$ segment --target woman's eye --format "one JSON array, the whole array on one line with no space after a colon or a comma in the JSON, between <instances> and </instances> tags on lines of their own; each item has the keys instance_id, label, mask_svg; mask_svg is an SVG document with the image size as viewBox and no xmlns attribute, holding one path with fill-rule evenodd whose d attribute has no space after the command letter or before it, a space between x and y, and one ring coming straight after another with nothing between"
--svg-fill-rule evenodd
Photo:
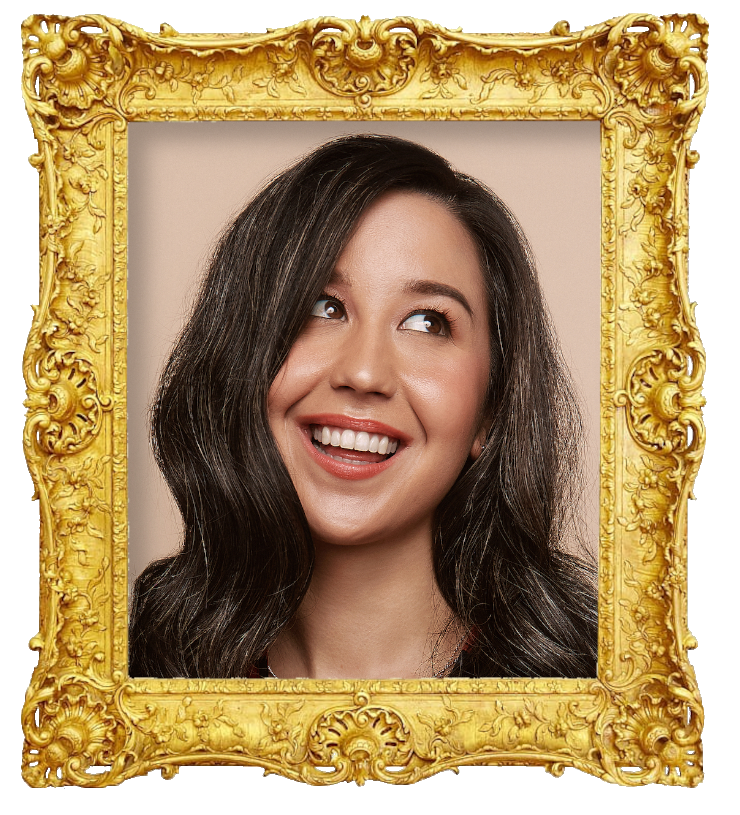
<instances>
[{"instance_id":1,"label":"woman's eye","mask_svg":"<svg viewBox=\"0 0 740 815\"><path fill-rule=\"evenodd\" d=\"M401 328L405 330L410 330L443 336L447 336L449 332L447 320L440 315L434 312L419 312L409 316L402 324Z\"/></svg>"},{"instance_id":2,"label":"woman's eye","mask_svg":"<svg viewBox=\"0 0 740 815\"><path fill-rule=\"evenodd\" d=\"M310 315L326 319L341 320L345 320L345 312L343 307L337 300L329 298L322 298L317 301Z\"/></svg>"}]
</instances>

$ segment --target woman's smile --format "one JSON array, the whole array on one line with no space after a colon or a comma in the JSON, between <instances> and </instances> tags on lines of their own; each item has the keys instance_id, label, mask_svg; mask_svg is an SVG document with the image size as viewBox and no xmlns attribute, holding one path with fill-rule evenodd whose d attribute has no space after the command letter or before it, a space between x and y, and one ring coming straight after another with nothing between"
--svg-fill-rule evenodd
<instances>
[{"instance_id":1,"label":"woman's smile","mask_svg":"<svg viewBox=\"0 0 740 815\"><path fill-rule=\"evenodd\" d=\"M367 209L340 258L325 291L319 296L305 327L271 387L268 404L271 428L297 491L315 539L338 544L388 540L415 532L431 535L433 514L469 459L477 456L485 428L484 405L489 373L489 338L487 308L477 249L467 230L444 205L419 193L396 191L386 194Z\"/></svg>"},{"instance_id":2,"label":"woman's smile","mask_svg":"<svg viewBox=\"0 0 740 815\"><path fill-rule=\"evenodd\" d=\"M323 414L317 416L301 417L299 424L307 443L313 448L311 452L320 466L337 477L352 480L370 478L385 470L390 461L409 439L403 432L377 422L338 415Z\"/></svg>"}]
</instances>

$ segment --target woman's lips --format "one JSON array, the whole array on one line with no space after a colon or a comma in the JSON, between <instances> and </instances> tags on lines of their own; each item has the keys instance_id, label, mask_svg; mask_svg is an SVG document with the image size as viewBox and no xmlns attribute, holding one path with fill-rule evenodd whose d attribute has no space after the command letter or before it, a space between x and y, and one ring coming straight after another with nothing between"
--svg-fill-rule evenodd
<instances>
[{"instance_id":1,"label":"woman's lips","mask_svg":"<svg viewBox=\"0 0 740 815\"><path fill-rule=\"evenodd\" d=\"M315 461L325 470L336 476L351 480L369 478L385 470L391 463L399 447L408 436L382 423L330 414L320 416L305 417L300 421L304 429L303 436Z\"/></svg>"}]
</instances>

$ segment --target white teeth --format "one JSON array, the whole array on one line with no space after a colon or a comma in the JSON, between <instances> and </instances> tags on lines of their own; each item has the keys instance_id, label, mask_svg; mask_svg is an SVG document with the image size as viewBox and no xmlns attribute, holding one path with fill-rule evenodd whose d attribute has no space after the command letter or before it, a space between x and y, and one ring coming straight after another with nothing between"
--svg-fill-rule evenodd
<instances>
[{"instance_id":1,"label":"white teeth","mask_svg":"<svg viewBox=\"0 0 740 815\"><path fill-rule=\"evenodd\" d=\"M356 432L349 429L315 425L311 434L315 440L325 446L340 447L344 449L353 449L358 451L376 453L383 455L396 453L398 445L398 440L391 440L388 436L368 433L364 431ZM331 456L339 460L350 461L337 456ZM359 463L353 460L352 463Z\"/></svg>"}]
</instances>

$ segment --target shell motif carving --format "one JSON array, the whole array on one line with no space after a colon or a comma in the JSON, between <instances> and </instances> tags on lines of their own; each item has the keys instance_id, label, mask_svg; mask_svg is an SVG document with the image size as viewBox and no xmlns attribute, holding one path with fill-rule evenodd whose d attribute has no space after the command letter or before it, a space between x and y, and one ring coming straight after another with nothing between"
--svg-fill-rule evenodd
<instances>
[{"instance_id":1,"label":"shell motif carving","mask_svg":"<svg viewBox=\"0 0 740 815\"><path fill-rule=\"evenodd\" d=\"M80 683L65 685L62 689L46 688L40 699L31 699L25 707L23 717L27 743L22 771L24 779L33 787L52 786L73 783L85 786L102 786L105 782L105 773L88 774L87 770L94 766L110 766L116 753L120 751L124 735L119 724L111 712L106 698L90 686Z\"/></svg>"},{"instance_id":2,"label":"shell motif carving","mask_svg":"<svg viewBox=\"0 0 740 815\"><path fill-rule=\"evenodd\" d=\"M676 687L677 697L667 696L657 688L649 688L641 693L636 700L623 706L620 713L612 721L610 730L620 764L628 768L643 767L639 772L619 772L620 780L629 784L642 784L659 780L663 783L695 786L702 780L700 735L701 729L701 716L693 705L687 704L691 694Z\"/></svg>"},{"instance_id":3,"label":"shell motif carving","mask_svg":"<svg viewBox=\"0 0 740 815\"><path fill-rule=\"evenodd\" d=\"M387 20L371 20L364 15L359 22L347 20L335 20L314 35L311 45L311 67L316 79L327 90L338 95L359 97L360 104L366 105L370 103L371 97L393 93L403 88L410 78L417 64L417 35L407 27L397 31L399 21Z\"/></svg>"},{"instance_id":4,"label":"shell motif carving","mask_svg":"<svg viewBox=\"0 0 740 815\"><path fill-rule=\"evenodd\" d=\"M95 15L71 19L51 16L45 18L31 17L23 24L24 80L28 87L37 87L39 99L52 105L55 99L60 106L80 110L89 110L94 102L104 99L111 84L123 73L124 63L122 52L122 32L103 18ZM84 28L100 28L103 32L94 34Z\"/></svg>"},{"instance_id":5,"label":"shell motif carving","mask_svg":"<svg viewBox=\"0 0 740 815\"><path fill-rule=\"evenodd\" d=\"M706 61L708 30L706 23L701 17L672 15L661 19L637 20L636 24L645 25L649 30L636 33L630 32L624 34L614 70L614 77L626 98L635 101L643 108L688 99L690 91L689 77L693 75L695 82L703 84L704 66Z\"/></svg>"},{"instance_id":6,"label":"shell motif carving","mask_svg":"<svg viewBox=\"0 0 740 815\"><path fill-rule=\"evenodd\" d=\"M700 377L692 377L691 368L693 361L691 356L678 349L656 350L635 360L630 373L628 392L622 391L616 395L616 404L627 406L629 425L635 438L641 445L650 450L665 453L689 450L694 446L699 434L692 432L702 426L701 409L706 402L700 391Z\"/></svg>"},{"instance_id":7,"label":"shell motif carving","mask_svg":"<svg viewBox=\"0 0 740 815\"><path fill-rule=\"evenodd\" d=\"M39 365L39 390L32 391L25 403L32 415L29 423L37 429L39 445L49 453L63 454L78 451L85 448L96 436L100 429L103 410L110 406L110 400L101 399L98 393L95 370L91 363L76 356L74 351L54 351L47 354Z\"/></svg>"},{"instance_id":8,"label":"shell motif carving","mask_svg":"<svg viewBox=\"0 0 740 815\"><path fill-rule=\"evenodd\" d=\"M370 705L368 695L361 692L355 695L356 707L330 710L316 720L309 731L309 752L312 765L320 767L334 767L335 773L330 776L331 783L353 780L360 786L368 779L387 780L398 772L387 772L387 767L406 767L415 756L410 729L399 713L389 708Z\"/></svg>"}]
</instances>

